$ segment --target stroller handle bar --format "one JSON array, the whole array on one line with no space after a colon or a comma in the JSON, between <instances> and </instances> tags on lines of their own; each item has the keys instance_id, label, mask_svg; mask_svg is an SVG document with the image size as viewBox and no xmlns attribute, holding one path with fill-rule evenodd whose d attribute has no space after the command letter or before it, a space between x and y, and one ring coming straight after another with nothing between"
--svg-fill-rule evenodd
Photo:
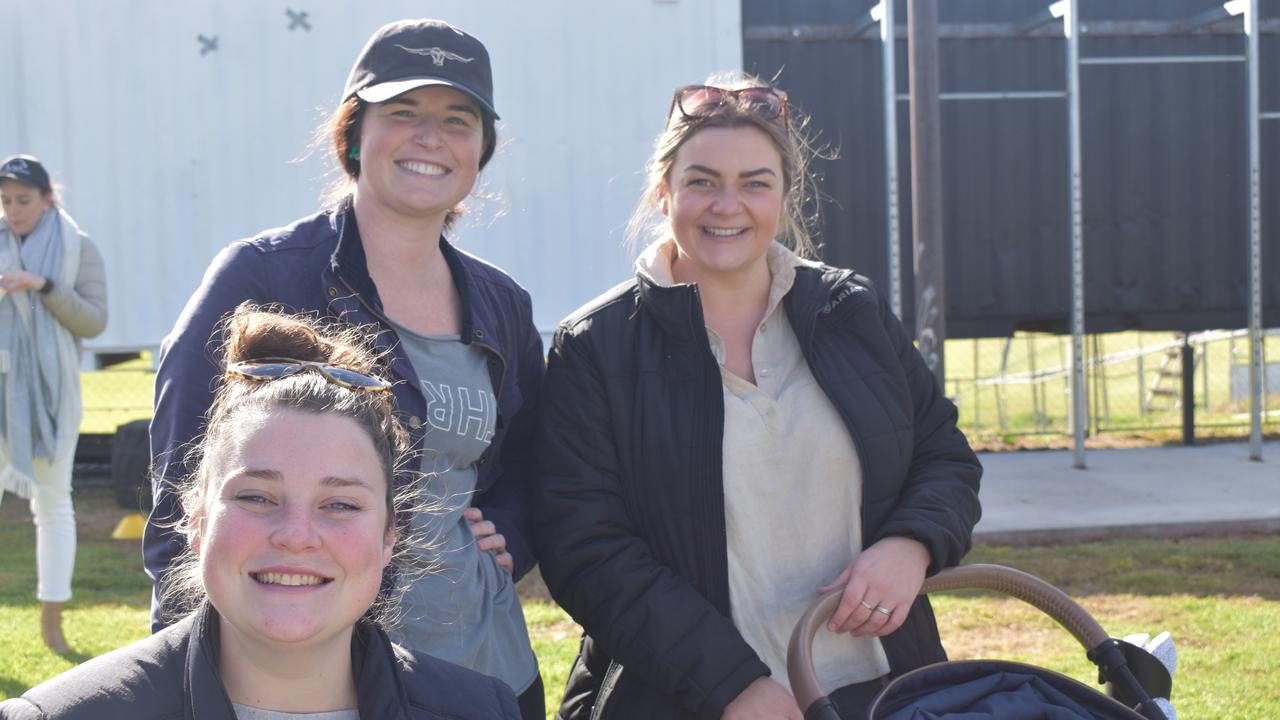
<instances>
[{"instance_id":1,"label":"stroller handle bar","mask_svg":"<svg viewBox=\"0 0 1280 720\"><path fill-rule=\"evenodd\" d=\"M1040 609L1069 631L1088 651L1109 640L1108 635L1100 625L1087 611L1061 590L1033 575L1008 567L989 564L975 564L944 569L924 581L920 593L965 589L991 590L1022 600ZM796 700L803 710L826 695L818 685L813 660L812 645L818 629L834 613L843 593L837 590L820 597L802 616L792 635L788 650L789 677Z\"/></svg>"}]
</instances>

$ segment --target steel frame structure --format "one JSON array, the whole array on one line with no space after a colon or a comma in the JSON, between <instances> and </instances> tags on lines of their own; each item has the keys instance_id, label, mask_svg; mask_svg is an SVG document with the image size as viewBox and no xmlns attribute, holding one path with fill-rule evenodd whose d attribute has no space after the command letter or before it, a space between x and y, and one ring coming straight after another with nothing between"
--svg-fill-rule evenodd
<instances>
[{"instance_id":1,"label":"steel frame structure","mask_svg":"<svg viewBox=\"0 0 1280 720\"><path fill-rule=\"evenodd\" d=\"M1065 37L1066 61L1065 90L939 93L940 101L1065 100L1068 120L1070 250L1071 264L1071 422L1073 433L1073 466L1086 469L1085 437L1088 415L1085 373L1084 236L1080 112L1080 69L1084 67L1143 64L1243 63L1247 76L1247 158L1249 198L1249 306L1247 311L1249 347L1250 460L1262 461L1262 393L1263 365L1260 122L1280 119L1280 110L1260 110L1259 59L1260 33L1280 33L1280 20L1261 21L1258 14L1260 0L1230 0L1193 17L1176 21L1107 21L1082 24L1078 8L1079 0L1058 0L1020 23L985 23L945 24L938 26L938 38ZM893 0L883 0L854 25L825 26L757 27L746 33L748 41L863 40L870 29L878 26L883 60L887 248L890 304L896 314L902 315L902 292L896 102L910 100L906 94L896 94L895 41L905 35L905 29L895 23ZM1191 34L1240 34L1233 21L1240 16L1247 45L1242 55L1080 56L1080 37L1168 36Z\"/></svg>"}]
</instances>

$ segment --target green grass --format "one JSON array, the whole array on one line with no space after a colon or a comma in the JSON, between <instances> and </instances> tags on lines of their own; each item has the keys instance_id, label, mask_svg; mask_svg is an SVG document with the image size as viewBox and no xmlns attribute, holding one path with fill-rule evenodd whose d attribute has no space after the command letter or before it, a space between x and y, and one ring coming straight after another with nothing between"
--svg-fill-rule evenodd
<instances>
[{"instance_id":1,"label":"green grass","mask_svg":"<svg viewBox=\"0 0 1280 720\"><path fill-rule=\"evenodd\" d=\"M64 657L49 652L41 642L39 630L39 606L34 597L36 588L34 534L26 502L7 494L0 506L0 556L0 647L6 648L0 655L0 698L20 694L33 684L66 670L80 662L148 635L150 584L144 573L138 541L111 541L109 535L114 519L119 519L109 493L99 490L77 493L78 546L73 587L74 597L65 610L64 627L73 652Z\"/></svg>"},{"instance_id":2,"label":"green grass","mask_svg":"<svg viewBox=\"0 0 1280 720\"><path fill-rule=\"evenodd\" d=\"M106 434L113 433L118 426L134 420L150 418L152 414L154 378L151 353L145 351L140 358L116 365L103 370L81 373L82 393L85 411L81 426L81 433Z\"/></svg>"}]
</instances>

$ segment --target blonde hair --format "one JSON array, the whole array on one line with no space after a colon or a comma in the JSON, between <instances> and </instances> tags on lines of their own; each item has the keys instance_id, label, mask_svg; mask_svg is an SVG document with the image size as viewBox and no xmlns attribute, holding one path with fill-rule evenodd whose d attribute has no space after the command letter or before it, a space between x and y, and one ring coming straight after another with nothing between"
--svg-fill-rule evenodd
<instances>
[{"instance_id":1,"label":"blonde hair","mask_svg":"<svg viewBox=\"0 0 1280 720\"><path fill-rule=\"evenodd\" d=\"M816 147L808 131L809 119L791 104L787 118L766 119L738 102L726 102L707 115L699 117L686 117L674 107L663 132L657 136L652 154L646 166L645 190L628 223L625 236L629 248L634 254L650 243L670 236L669 220L661 213L661 203L669 187L670 174L677 152L692 136L707 128L753 127L763 132L781 155L784 187L784 211L780 219L778 240L802 257L815 257L818 250L813 238L817 234L819 219L815 179L809 167L814 158L829 159L833 156L824 148ZM772 83L745 72L721 72L709 76L704 84L728 90L756 87L774 88Z\"/></svg>"}]
</instances>

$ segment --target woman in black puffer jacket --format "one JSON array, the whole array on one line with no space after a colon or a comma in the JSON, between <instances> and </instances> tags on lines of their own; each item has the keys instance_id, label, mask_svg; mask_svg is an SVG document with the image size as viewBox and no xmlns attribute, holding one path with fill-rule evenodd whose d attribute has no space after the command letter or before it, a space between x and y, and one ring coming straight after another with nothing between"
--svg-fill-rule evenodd
<instances>
[{"instance_id":1,"label":"woman in black puffer jacket","mask_svg":"<svg viewBox=\"0 0 1280 720\"><path fill-rule=\"evenodd\" d=\"M810 250L802 209L809 194L802 123L781 92L754 78L682 88L676 92L650 166L648 194L636 217L652 215L657 236L637 261L637 276L572 314L557 330L542 395L536 515L542 573L553 596L584 628L585 634L559 713L566 720L605 718L802 718L785 676L786 642L795 622L821 589L843 592L842 602L815 647L817 674L844 718L858 717L886 678L945 658L928 600L916 595L926 575L961 561L980 513L977 492L982 468L956 424L956 412L901 326L865 277L801 258Z\"/></svg>"}]
</instances>

